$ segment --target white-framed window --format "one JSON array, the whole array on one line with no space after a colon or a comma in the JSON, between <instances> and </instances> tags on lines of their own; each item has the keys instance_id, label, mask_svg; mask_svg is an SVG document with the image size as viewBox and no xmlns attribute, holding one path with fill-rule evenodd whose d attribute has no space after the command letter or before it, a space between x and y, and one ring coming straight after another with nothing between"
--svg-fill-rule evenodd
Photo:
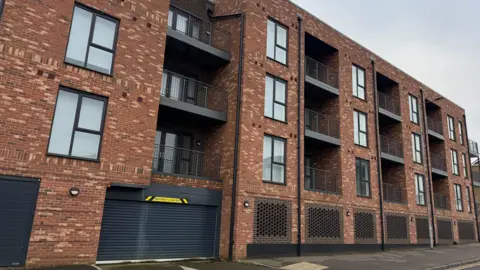
<instances>
[{"instance_id":1,"label":"white-framed window","mask_svg":"<svg viewBox=\"0 0 480 270\"><path fill-rule=\"evenodd\" d=\"M287 64L288 54L288 28L271 19L268 19L267 24L267 57L279 62L285 65Z\"/></svg>"},{"instance_id":2,"label":"white-framed window","mask_svg":"<svg viewBox=\"0 0 480 270\"><path fill-rule=\"evenodd\" d=\"M425 189L424 176L420 174L415 174L416 195L416 199L417 205L425 205L426 203L425 193Z\"/></svg>"},{"instance_id":3,"label":"white-framed window","mask_svg":"<svg viewBox=\"0 0 480 270\"><path fill-rule=\"evenodd\" d=\"M48 153L57 156L93 160L99 160L99 153L103 135L107 98L98 96L83 92L77 91L64 87L60 87L56 102L55 111L48 148Z\"/></svg>"},{"instance_id":4,"label":"white-framed window","mask_svg":"<svg viewBox=\"0 0 480 270\"><path fill-rule=\"evenodd\" d=\"M370 174L369 161L364 159L358 158L356 158L356 181L357 195L361 197L370 197Z\"/></svg>"},{"instance_id":5,"label":"white-framed window","mask_svg":"<svg viewBox=\"0 0 480 270\"><path fill-rule=\"evenodd\" d=\"M354 110L354 143L361 146L367 147L368 145L368 140L367 121L367 114L364 113L359 111Z\"/></svg>"},{"instance_id":6,"label":"white-framed window","mask_svg":"<svg viewBox=\"0 0 480 270\"><path fill-rule=\"evenodd\" d=\"M108 75L112 75L118 32L119 20L80 4L76 2L73 14L66 55L64 62L77 66L93 70Z\"/></svg>"},{"instance_id":7,"label":"white-framed window","mask_svg":"<svg viewBox=\"0 0 480 270\"><path fill-rule=\"evenodd\" d=\"M463 129L463 125L461 121L458 121L459 138L460 145L461 144L463 145L464 144Z\"/></svg>"},{"instance_id":8,"label":"white-framed window","mask_svg":"<svg viewBox=\"0 0 480 270\"><path fill-rule=\"evenodd\" d=\"M466 155L465 153L462 153L462 161L463 169L464 177L467 178L468 178L467 164L467 160Z\"/></svg>"},{"instance_id":9,"label":"white-framed window","mask_svg":"<svg viewBox=\"0 0 480 270\"><path fill-rule=\"evenodd\" d=\"M453 174L458 175L459 175L458 155L456 150L452 149L451 150L451 154L452 166L452 170Z\"/></svg>"},{"instance_id":10,"label":"white-framed window","mask_svg":"<svg viewBox=\"0 0 480 270\"><path fill-rule=\"evenodd\" d=\"M418 101L417 97L413 96L414 95L410 95L408 96L409 102L410 120L412 122L416 124L419 124L419 110Z\"/></svg>"},{"instance_id":11,"label":"white-framed window","mask_svg":"<svg viewBox=\"0 0 480 270\"><path fill-rule=\"evenodd\" d=\"M358 66L354 65L352 65L352 87L353 95L358 98L364 100L366 99L366 93L365 88L366 90L365 83L365 70L362 68Z\"/></svg>"},{"instance_id":12,"label":"white-framed window","mask_svg":"<svg viewBox=\"0 0 480 270\"><path fill-rule=\"evenodd\" d=\"M449 116L447 116L448 123L449 135L450 140L456 141L455 136L455 128L454 121L453 117Z\"/></svg>"},{"instance_id":13,"label":"white-framed window","mask_svg":"<svg viewBox=\"0 0 480 270\"><path fill-rule=\"evenodd\" d=\"M266 77L265 95L264 114L267 117L284 122L286 121L286 98L287 84L284 80L268 75Z\"/></svg>"},{"instance_id":14,"label":"white-framed window","mask_svg":"<svg viewBox=\"0 0 480 270\"><path fill-rule=\"evenodd\" d=\"M264 135L263 154L263 181L266 182L281 184L285 184L285 177L286 173L285 166L285 162L286 148L285 149L286 140L285 139L268 135Z\"/></svg>"},{"instance_id":15,"label":"white-framed window","mask_svg":"<svg viewBox=\"0 0 480 270\"><path fill-rule=\"evenodd\" d=\"M421 137L420 135L416 133L412 133L412 145L413 157L413 161L416 163L422 163L422 152Z\"/></svg>"},{"instance_id":16,"label":"white-framed window","mask_svg":"<svg viewBox=\"0 0 480 270\"><path fill-rule=\"evenodd\" d=\"M456 205L456 210L459 211L463 211L462 193L461 192L461 185L457 184L455 184L454 187L455 191Z\"/></svg>"},{"instance_id":17,"label":"white-framed window","mask_svg":"<svg viewBox=\"0 0 480 270\"><path fill-rule=\"evenodd\" d=\"M471 202L470 187L467 186L466 189L466 194L467 204L467 208L468 212L472 212Z\"/></svg>"}]
</instances>

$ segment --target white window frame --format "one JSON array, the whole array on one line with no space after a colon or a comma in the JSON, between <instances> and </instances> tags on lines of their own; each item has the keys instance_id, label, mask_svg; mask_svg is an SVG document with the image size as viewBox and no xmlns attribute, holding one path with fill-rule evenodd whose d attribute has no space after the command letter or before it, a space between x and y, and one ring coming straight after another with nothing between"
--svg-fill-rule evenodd
<instances>
[{"instance_id":1,"label":"white window frame","mask_svg":"<svg viewBox=\"0 0 480 270\"><path fill-rule=\"evenodd\" d=\"M456 210L459 211L463 212L463 205L461 189L461 185L457 184L454 184L455 194L456 206Z\"/></svg>"},{"instance_id":2,"label":"white window frame","mask_svg":"<svg viewBox=\"0 0 480 270\"><path fill-rule=\"evenodd\" d=\"M287 108L287 96L288 86L287 82L277 77L273 76L267 74L265 81L265 91L264 116L283 122L286 122ZM284 84L283 102L279 99L277 99L277 83ZM279 116L275 114L275 110L276 106L283 107L283 115ZM266 98L269 92L268 87L268 79L272 80L271 98ZM268 102L271 102L270 108L268 105Z\"/></svg>"},{"instance_id":3,"label":"white window frame","mask_svg":"<svg viewBox=\"0 0 480 270\"><path fill-rule=\"evenodd\" d=\"M416 194L416 201L417 205L421 205L424 206L426 205L426 199L424 175L419 174L415 174L415 178Z\"/></svg>"},{"instance_id":4,"label":"white window frame","mask_svg":"<svg viewBox=\"0 0 480 270\"><path fill-rule=\"evenodd\" d=\"M412 133L412 148L413 160L415 163L422 164L423 162L423 155L422 148L421 137L420 135L416 133Z\"/></svg>"},{"instance_id":5,"label":"white window frame","mask_svg":"<svg viewBox=\"0 0 480 270\"><path fill-rule=\"evenodd\" d=\"M452 167L452 173L455 175L460 175L459 172L458 155L457 151L453 149L451 149L451 153Z\"/></svg>"},{"instance_id":6,"label":"white window frame","mask_svg":"<svg viewBox=\"0 0 480 270\"><path fill-rule=\"evenodd\" d=\"M419 124L419 108L418 99L416 96L410 95L408 96L409 100L409 105L410 117L410 121L416 124Z\"/></svg>"},{"instance_id":7,"label":"white window frame","mask_svg":"<svg viewBox=\"0 0 480 270\"><path fill-rule=\"evenodd\" d=\"M353 114L354 118L354 143L359 146L368 147L368 115L365 113L360 111L354 110ZM361 129L361 118L364 117L365 121L365 130ZM365 138L365 144L362 144L362 140L360 139L364 136Z\"/></svg>"},{"instance_id":8,"label":"white window frame","mask_svg":"<svg viewBox=\"0 0 480 270\"><path fill-rule=\"evenodd\" d=\"M271 18L270 17L267 21L267 57L271 59L284 65L287 65L288 61L288 46L289 32L287 27L282 24ZM285 47L279 43L278 39L278 29L280 28L286 31L285 40ZM278 59L277 51L285 51L285 62L282 62L282 61ZM273 24L275 29L273 38L271 37L268 31L268 24ZM273 54L272 56L269 52L269 46L273 46Z\"/></svg>"},{"instance_id":9,"label":"white window frame","mask_svg":"<svg viewBox=\"0 0 480 270\"><path fill-rule=\"evenodd\" d=\"M362 68L356 65L352 65L352 90L353 96L354 96L362 100L366 100L366 74L365 69ZM363 85L361 85L359 80L361 72L362 74L363 72ZM359 94L363 91L363 95Z\"/></svg>"},{"instance_id":10,"label":"white window frame","mask_svg":"<svg viewBox=\"0 0 480 270\"><path fill-rule=\"evenodd\" d=\"M453 141L455 141L456 140L455 135L455 131L454 118L448 115L447 114L447 118L449 133L449 139Z\"/></svg>"}]
</instances>

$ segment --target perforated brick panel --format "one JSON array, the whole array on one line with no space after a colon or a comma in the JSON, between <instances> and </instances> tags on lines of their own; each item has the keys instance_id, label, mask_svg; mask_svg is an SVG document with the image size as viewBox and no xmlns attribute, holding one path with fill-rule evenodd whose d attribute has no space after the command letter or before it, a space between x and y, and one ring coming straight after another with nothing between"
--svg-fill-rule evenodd
<instances>
[{"instance_id":1,"label":"perforated brick panel","mask_svg":"<svg viewBox=\"0 0 480 270\"><path fill-rule=\"evenodd\" d=\"M331 207L327 206L312 204L305 204L306 217L306 243L343 243L343 221L342 208Z\"/></svg>"},{"instance_id":2,"label":"perforated brick panel","mask_svg":"<svg viewBox=\"0 0 480 270\"><path fill-rule=\"evenodd\" d=\"M462 242L468 242L475 241L476 239L475 233L474 222L470 221L458 221L459 240Z\"/></svg>"},{"instance_id":3,"label":"perforated brick panel","mask_svg":"<svg viewBox=\"0 0 480 270\"><path fill-rule=\"evenodd\" d=\"M397 243L408 244L409 240L408 217L403 215L387 213L386 216L386 243Z\"/></svg>"},{"instance_id":4,"label":"perforated brick panel","mask_svg":"<svg viewBox=\"0 0 480 270\"><path fill-rule=\"evenodd\" d=\"M443 219L438 219L437 217L437 226L438 236L439 242L444 243L452 243L453 241L453 237L452 224L451 220Z\"/></svg>"},{"instance_id":5,"label":"perforated brick panel","mask_svg":"<svg viewBox=\"0 0 480 270\"><path fill-rule=\"evenodd\" d=\"M416 227L417 243L428 243L429 241L429 222L428 217L424 216L417 216L416 219Z\"/></svg>"},{"instance_id":6,"label":"perforated brick panel","mask_svg":"<svg viewBox=\"0 0 480 270\"><path fill-rule=\"evenodd\" d=\"M292 228L291 219L291 202L282 200L258 198L255 198L254 216L253 241L255 243L291 243L291 232Z\"/></svg>"},{"instance_id":7,"label":"perforated brick panel","mask_svg":"<svg viewBox=\"0 0 480 270\"><path fill-rule=\"evenodd\" d=\"M355 233L355 243L376 243L376 231L375 212L366 210L355 210L354 217L355 228L354 226Z\"/></svg>"}]
</instances>

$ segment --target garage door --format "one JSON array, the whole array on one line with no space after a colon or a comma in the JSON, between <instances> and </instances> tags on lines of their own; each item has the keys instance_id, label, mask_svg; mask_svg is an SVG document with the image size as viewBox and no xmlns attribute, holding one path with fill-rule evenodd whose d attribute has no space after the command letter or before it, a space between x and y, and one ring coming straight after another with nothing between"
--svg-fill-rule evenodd
<instances>
[{"instance_id":1,"label":"garage door","mask_svg":"<svg viewBox=\"0 0 480 270\"><path fill-rule=\"evenodd\" d=\"M111 200L107 199L105 205L97 261L135 260L164 259L204 257L215 257L216 249L217 207L213 206L160 203L154 203L133 201Z\"/></svg>"},{"instance_id":2,"label":"garage door","mask_svg":"<svg viewBox=\"0 0 480 270\"><path fill-rule=\"evenodd\" d=\"M0 176L0 267L11 266L20 266L24 265L27 252L30 235L39 186L39 181L13 177L6 177Z\"/></svg>"}]
</instances>

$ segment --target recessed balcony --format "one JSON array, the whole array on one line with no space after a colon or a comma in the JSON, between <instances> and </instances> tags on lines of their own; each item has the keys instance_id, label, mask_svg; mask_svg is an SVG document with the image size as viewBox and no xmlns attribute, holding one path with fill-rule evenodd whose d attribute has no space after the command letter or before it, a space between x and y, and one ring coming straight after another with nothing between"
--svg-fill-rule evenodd
<instances>
[{"instance_id":1,"label":"recessed balcony","mask_svg":"<svg viewBox=\"0 0 480 270\"><path fill-rule=\"evenodd\" d=\"M305 57L305 90L307 94L313 96L326 97L326 98L339 95L339 79L337 71L318 61L309 57Z\"/></svg>"},{"instance_id":2,"label":"recessed balcony","mask_svg":"<svg viewBox=\"0 0 480 270\"><path fill-rule=\"evenodd\" d=\"M437 193L434 193L434 202L435 208L443 210L449 210L448 198L445 195Z\"/></svg>"},{"instance_id":3,"label":"recessed balcony","mask_svg":"<svg viewBox=\"0 0 480 270\"><path fill-rule=\"evenodd\" d=\"M407 196L406 189L398 185L391 184L387 183L383 183L383 191L384 201L396 203L406 203L407 201Z\"/></svg>"},{"instance_id":4,"label":"recessed balcony","mask_svg":"<svg viewBox=\"0 0 480 270\"><path fill-rule=\"evenodd\" d=\"M434 138L440 140L444 140L443 129L443 125L442 121L431 118L427 118L428 128L428 133L431 138Z\"/></svg>"},{"instance_id":5,"label":"recessed balcony","mask_svg":"<svg viewBox=\"0 0 480 270\"><path fill-rule=\"evenodd\" d=\"M339 193L339 186L338 188L339 178L338 173L321 170L309 167L305 167L304 177L305 183L305 189L313 191L318 191L328 193L335 193L335 194Z\"/></svg>"},{"instance_id":6,"label":"recessed balcony","mask_svg":"<svg viewBox=\"0 0 480 270\"><path fill-rule=\"evenodd\" d=\"M445 156L444 158L443 156L437 154L431 153L430 155L431 159L432 171L432 176L435 178L443 178L448 177L448 175Z\"/></svg>"},{"instance_id":7,"label":"recessed balcony","mask_svg":"<svg viewBox=\"0 0 480 270\"><path fill-rule=\"evenodd\" d=\"M340 146L340 121L336 118L330 117L305 108L305 137L323 143Z\"/></svg>"},{"instance_id":8,"label":"recessed balcony","mask_svg":"<svg viewBox=\"0 0 480 270\"><path fill-rule=\"evenodd\" d=\"M401 111L399 102L392 97L386 94L379 91L377 91L378 95L379 113L381 117L387 117L398 122L402 122Z\"/></svg>"},{"instance_id":9,"label":"recessed balcony","mask_svg":"<svg viewBox=\"0 0 480 270\"><path fill-rule=\"evenodd\" d=\"M404 162L403 145L401 141L398 141L390 138L386 136L380 136L381 150L381 157L392 162L398 163L400 164L404 164Z\"/></svg>"}]
</instances>

